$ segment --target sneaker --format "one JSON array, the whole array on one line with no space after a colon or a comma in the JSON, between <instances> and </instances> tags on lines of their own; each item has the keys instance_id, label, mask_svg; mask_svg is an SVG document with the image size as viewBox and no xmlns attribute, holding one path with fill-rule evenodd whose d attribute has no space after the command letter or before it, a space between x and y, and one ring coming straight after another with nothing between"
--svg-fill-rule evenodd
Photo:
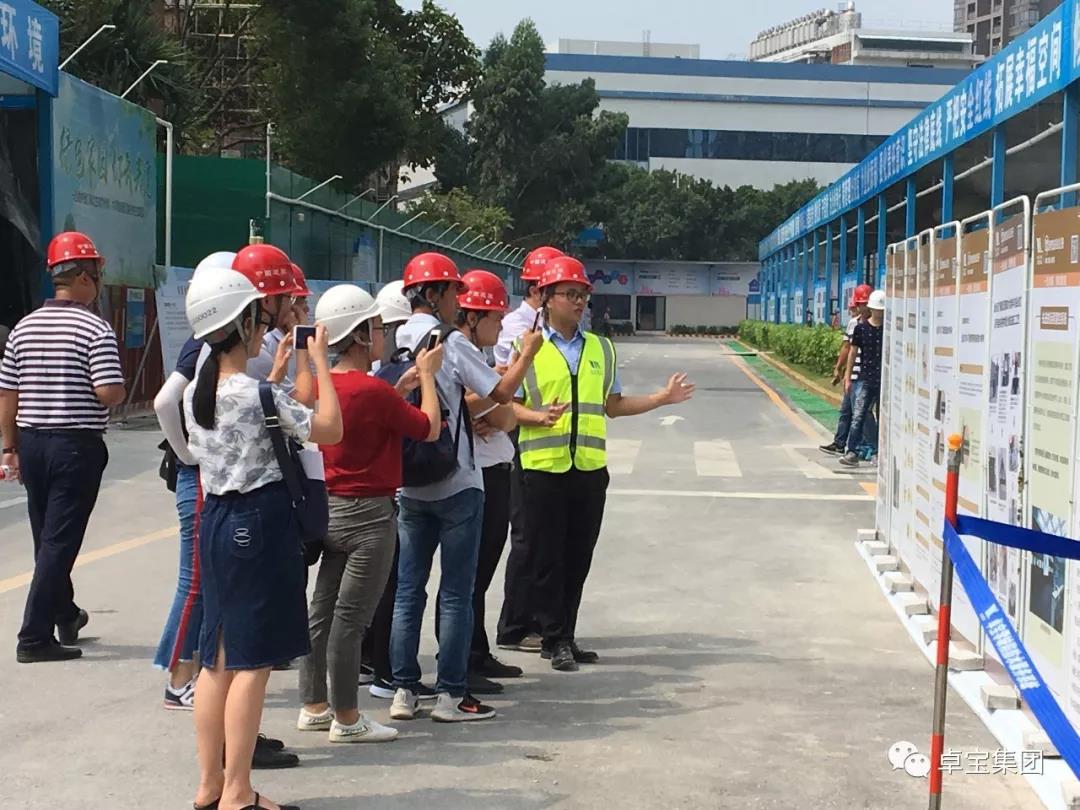
<instances>
[{"instance_id":1,"label":"sneaker","mask_svg":"<svg viewBox=\"0 0 1080 810\"><path fill-rule=\"evenodd\" d=\"M188 711L193 711L194 707L195 687L194 680L174 690L167 682L163 704L165 710Z\"/></svg>"},{"instance_id":2,"label":"sneaker","mask_svg":"<svg viewBox=\"0 0 1080 810\"><path fill-rule=\"evenodd\" d=\"M286 769L296 767L301 763L297 754L282 750L276 750L266 744L261 744L257 741L252 758L252 769L267 770Z\"/></svg>"},{"instance_id":3,"label":"sneaker","mask_svg":"<svg viewBox=\"0 0 1080 810\"><path fill-rule=\"evenodd\" d=\"M419 709L419 698L415 692L400 687L396 692L390 710L390 715L391 719L400 720L414 720Z\"/></svg>"},{"instance_id":4,"label":"sneaker","mask_svg":"<svg viewBox=\"0 0 1080 810\"><path fill-rule=\"evenodd\" d=\"M501 662L489 654L483 658L470 664L470 672L489 678L498 679L508 679L521 677L523 673L522 668Z\"/></svg>"},{"instance_id":5,"label":"sneaker","mask_svg":"<svg viewBox=\"0 0 1080 810\"><path fill-rule=\"evenodd\" d=\"M845 448L834 441L826 445L819 446L820 451L830 455L840 455L844 452Z\"/></svg>"},{"instance_id":6,"label":"sneaker","mask_svg":"<svg viewBox=\"0 0 1080 810\"><path fill-rule=\"evenodd\" d=\"M79 631L85 627L88 623L89 617L87 612L83 609L79 609L78 616L70 622L59 624L56 625L60 644L66 646L71 646L77 643L79 638Z\"/></svg>"},{"instance_id":7,"label":"sneaker","mask_svg":"<svg viewBox=\"0 0 1080 810\"><path fill-rule=\"evenodd\" d=\"M851 467L857 467L860 463L858 455L854 452L849 452L840 458L838 463L844 466Z\"/></svg>"},{"instance_id":8,"label":"sneaker","mask_svg":"<svg viewBox=\"0 0 1080 810\"><path fill-rule=\"evenodd\" d=\"M334 718L333 711L329 708L325 711L319 714L314 714L309 712L305 709L301 708L297 722L297 729L301 731L324 731L330 729Z\"/></svg>"},{"instance_id":9,"label":"sneaker","mask_svg":"<svg viewBox=\"0 0 1080 810\"><path fill-rule=\"evenodd\" d=\"M373 683L375 679L374 669L372 667L365 665L361 665L359 675L359 679L358 681L359 685L367 685Z\"/></svg>"},{"instance_id":10,"label":"sneaker","mask_svg":"<svg viewBox=\"0 0 1080 810\"><path fill-rule=\"evenodd\" d=\"M398 737L399 731L395 728L384 726L367 718L361 713L357 723L350 725L342 724L335 720L332 722L329 733L329 741L333 743L372 743L392 741Z\"/></svg>"},{"instance_id":11,"label":"sneaker","mask_svg":"<svg viewBox=\"0 0 1080 810\"><path fill-rule=\"evenodd\" d=\"M259 733L256 740L256 749L262 748L269 751L280 751L284 750L285 746L284 742L278 739L268 737L265 734Z\"/></svg>"},{"instance_id":12,"label":"sneaker","mask_svg":"<svg viewBox=\"0 0 1080 810\"><path fill-rule=\"evenodd\" d=\"M83 653L81 648L61 645L54 640L50 640L44 644L16 649L17 663L35 663L65 661L81 658Z\"/></svg>"},{"instance_id":13,"label":"sneaker","mask_svg":"<svg viewBox=\"0 0 1080 810\"><path fill-rule=\"evenodd\" d=\"M578 665L574 658L572 647L569 642L558 642L551 654L551 665L554 670L568 672L578 670Z\"/></svg>"},{"instance_id":14,"label":"sneaker","mask_svg":"<svg viewBox=\"0 0 1080 810\"><path fill-rule=\"evenodd\" d=\"M416 686L415 693L417 698L422 701L431 701L436 699L438 694L435 688L421 683Z\"/></svg>"},{"instance_id":15,"label":"sneaker","mask_svg":"<svg viewBox=\"0 0 1080 810\"><path fill-rule=\"evenodd\" d=\"M376 698L392 700L395 696L396 691L390 683L380 678L375 678L369 686L368 691L371 696Z\"/></svg>"},{"instance_id":16,"label":"sneaker","mask_svg":"<svg viewBox=\"0 0 1080 810\"><path fill-rule=\"evenodd\" d=\"M481 703L469 694L461 698L455 698L447 693L439 693L436 707L432 712L432 719L437 722L463 722L489 719L495 717L496 713L494 709Z\"/></svg>"},{"instance_id":17,"label":"sneaker","mask_svg":"<svg viewBox=\"0 0 1080 810\"><path fill-rule=\"evenodd\" d=\"M524 652L537 653L541 651L542 647L542 637L537 633L530 633L522 639L517 648L520 651Z\"/></svg>"},{"instance_id":18,"label":"sneaker","mask_svg":"<svg viewBox=\"0 0 1080 810\"><path fill-rule=\"evenodd\" d=\"M500 694L504 691L503 685L474 672L469 672L467 676L467 687L470 693L487 695Z\"/></svg>"}]
</instances>

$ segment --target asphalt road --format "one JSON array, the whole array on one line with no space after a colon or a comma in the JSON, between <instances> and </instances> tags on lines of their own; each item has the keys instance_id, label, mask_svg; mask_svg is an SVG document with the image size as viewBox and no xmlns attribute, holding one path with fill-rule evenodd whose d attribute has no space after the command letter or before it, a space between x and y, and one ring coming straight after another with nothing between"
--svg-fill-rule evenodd
<instances>
[{"instance_id":1,"label":"asphalt road","mask_svg":"<svg viewBox=\"0 0 1080 810\"><path fill-rule=\"evenodd\" d=\"M860 477L837 473L812 447L824 440L806 420L770 399L716 342L619 342L622 383L627 392L651 391L674 370L687 370L698 385L698 396L682 408L615 422L611 427L613 476L606 517L579 624L582 645L599 650L603 663L575 673L555 673L536 656L508 652L503 657L526 668L526 678L510 683L493 722L446 726L424 719L401 724L402 737L386 745L331 746L323 735L296 732L296 672L273 674L262 729L287 741L304 759L298 770L256 775L267 795L313 810L373 808L870 808L885 810L926 807L927 782L891 769L885 751L898 739L928 747L933 673L889 608L853 547L855 530L872 525L872 503ZM108 435L112 459L75 578L79 602L92 612L81 662L18 666L13 653L32 559L29 531L18 487L0 484L0 631L9 642L0 659L0 808L190 808L196 776L191 715L161 710L163 678L150 663L175 585L176 523L172 501L156 474L159 434L146 423ZM945 783L949 810L1041 807L1022 778L954 774ZM984 727L954 697L948 719L949 745L967 750L998 747ZM388 704L363 695L362 708L386 723ZM433 672L434 641L428 631L422 648L426 672ZM489 594L489 617L497 616L502 590L498 583Z\"/></svg>"}]
</instances>

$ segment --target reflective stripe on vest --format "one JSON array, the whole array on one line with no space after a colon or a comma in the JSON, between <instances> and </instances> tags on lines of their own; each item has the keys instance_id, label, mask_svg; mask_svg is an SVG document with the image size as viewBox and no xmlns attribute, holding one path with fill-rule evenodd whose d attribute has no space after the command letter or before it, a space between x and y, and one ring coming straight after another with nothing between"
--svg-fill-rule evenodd
<instances>
[{"instance_id":1,"label":"reflective stripe on vest","mask_svg":"<svg viewBox=\"0 0 1080 810\"><path fill-rule=\"evenodd\" d=\"M571 406L553 427L521 426L519 434L519 447L523 469L560 473L565 472L573 466L586 472L606 467L606 422L605 405L615 378L615 352L609 340L586 332L575 386L565 357L550 341L546 341L534 360L523 382L526 406L535 410L542 410L557 401Z\"/></svg>"}]
</instances>

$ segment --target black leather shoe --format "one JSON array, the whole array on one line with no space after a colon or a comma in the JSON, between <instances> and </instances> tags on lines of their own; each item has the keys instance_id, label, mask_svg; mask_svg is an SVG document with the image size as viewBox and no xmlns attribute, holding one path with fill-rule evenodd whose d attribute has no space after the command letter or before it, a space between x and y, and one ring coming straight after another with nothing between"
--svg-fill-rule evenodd
<instances>
[{"instance_id":1,"label":"black leather shoe","mask_svg":"<svg viewBox=\"0 0 1080 810\"><path fill-rule=\"evenodd\" d=\"M82 657L83 652L80 648L60 645L52 639L49 643L26 648L17 648L17 661L24 664L31 663L53 662L73 660Z\"/></svg>"},{"instance_id":2,"label":"black leather shoe","mask_svg":"<svg viewBox=\"0 0 1080 810\"><path fill-rule=\"evenodd\" d=\"M523 668L503 663L490 654L482 658L470 663L470 672L489 678L498 679L508 679L521 677L523 673Z\"/></svg>"},{"instance_id":3,"label":"black leather shoe","mask_svg":"<svg viewBox=\"0 0 1080 810\"><path fill-rule=\"evenodd\" d=\"M468 691L472 694L479 694L486 695L501 694L504 690L503 685L495 681L489 679L475 672L469 672L467 679Z\"/></svg>"},{"instance_id":4,"label":"black leather shoe","mask_svg":"<svg viewBox=\"0 0 1080 810\"><path fill-rule=\"evenodd\" d=\"M79 609L78 617L69 622L56 624L60 645L70 646L76 644L79 638L79 631L85 627L88 623L89 617L87 612L83 609Z\"/></svg>"},{"instance_id":5,"label":"black leather shoe","mask_svg":"<svg viewBox=\"0 0 1080 810\"><path fill-rule=\"evenodd\" d=\"M551 664L553 669L566 672L578 670L578 665L574 658L572 647L569 642L559 642L555 647L551 655Z\"/></svg>"},{"instance_id":6,"label":"black leather shoe","mask_svg":"<svg viewBox=\"0 0 1080 810\"><path fill-rule=\"evenodd\" d=\"M261 770L286 769L299 766L299 757L295 754L281 750L273 750L257 744L252 759L252 768Z\"/></svg>"},{"instance_id":7,"label":"black leather shoe","mask_svg":"<svg viewBox=\"0 0 1080 810\"><path fill-rule=\"evenodd\" d=\"M574 659L578 664L594 664L599 662L600 656L594 651L583 650L578 646L576 642L571 642L571 647Z\"/></svg>"}]
</instances>

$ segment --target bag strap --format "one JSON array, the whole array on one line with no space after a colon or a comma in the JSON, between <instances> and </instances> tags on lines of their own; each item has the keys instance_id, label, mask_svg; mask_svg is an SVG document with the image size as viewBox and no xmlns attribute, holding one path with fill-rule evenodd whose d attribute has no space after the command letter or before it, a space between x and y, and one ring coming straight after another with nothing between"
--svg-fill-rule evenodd
<instances>
[{"instance_id":1,"label":"bag strap","mask_svg":"<svg viewBox=\"0 0 1080 810\"><path fill-rule=\"evenodd\" d=\"M264 424L270 436L276 458L290 496L294 503L298 503L304 500L303 489L291 454L286 443L286 439L280 425L279 415L274 401L271 383L262 380L258 386L259 397L264 417Z\"/></svg>"}]
</instances>

